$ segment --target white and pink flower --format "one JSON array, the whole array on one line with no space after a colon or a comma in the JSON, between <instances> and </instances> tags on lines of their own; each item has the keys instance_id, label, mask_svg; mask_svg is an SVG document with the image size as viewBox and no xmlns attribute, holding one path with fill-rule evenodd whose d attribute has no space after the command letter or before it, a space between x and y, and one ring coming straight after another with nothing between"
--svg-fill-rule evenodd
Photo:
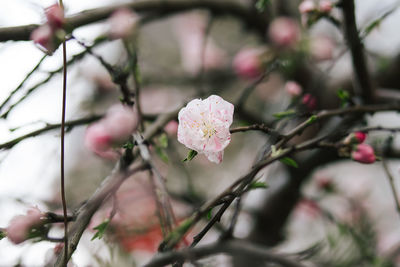
<instances>
[{"instance_id":1,"label":"white and pink flower","mask_svg":"<svg viewBox=\"0 0 400 267\"><path fill-rule=\"evenodd\" d=\"M195 99L189 102L186 107L182 108L178 115L179 122L178 131L178 141L190 149L206 155L209 160L216 163L220 163L223 158L223 152L224 150L230 142L231 138L229 128L232 123L233 119L234 106L217 95L212 95L205 100Z\"/></svg>"},{"instance_id":2,"label":"white and pink flower","mask_svg":"<svg viewBox=\"0 0 400 267\"><path fill-rule=\"evenodd\" d=\"M49 25L55 30L61 28L65 22L64 11L60 5L56 4L55 4L45 9L45 14Z\"/></svg>"},{"instance_id":3,"label":"white and pink flower","mask_svg":"<svg viewBox=\"0 0 400 267\"><path fill-rule=\"evenodd\" d=\"M7 236L9 240L15 244L19 244L28 239L31 228L40 224L41 222L41 218L43 215L41 211L37 207L33 207L28 210L27 215L18 215L11 219L10 224L7 228Z\"/></svg>"}]
</instances>

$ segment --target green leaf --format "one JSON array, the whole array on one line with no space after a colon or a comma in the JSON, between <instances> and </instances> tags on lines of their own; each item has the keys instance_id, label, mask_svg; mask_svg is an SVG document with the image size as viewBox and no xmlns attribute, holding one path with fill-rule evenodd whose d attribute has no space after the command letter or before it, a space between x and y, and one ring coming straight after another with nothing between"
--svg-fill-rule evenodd
<instances>
[{"instance_id":1,"label":"green leaf","mask_svg":"<svg viewBox=\"0 0 400 267\"><path fill-rule=\"evenodd\" d=\"M378 19L372 22L365 28L364 33L365 31L365 36L369 34L373 29L380 25L381 21L381 19Z\"/></svg>"},{"instance_id":2,"label":"green leaf","mask_svg":"<svg viewBox=\"0 0 400 267\"><path fill-rule=\"evenodd\" d=\"M256 9L260 12L264 11L265 8L267 4L269 4L270 1L268 0L258 0L255 6L256 6Z\"/></svg>"},{"instance_id":3,"label":"green leaf","mask_svg":"<svg viewBox=\"0 0 400 267\"><path fill-rule=\"evenodd\" d=\"M294 115L296 112L295 110L291 109L286 111L280 112L273 114L274 117L280 119Z\"/></svg>"},{"instance_id":4,"label":"green leaf","mask_svg":"<svg viewBox=\"0 0 400 267\"><path fill-rule=\"evenodd\" d=\"M343 106L349 102L350 100L350 96L349 92L345 90L340 89L337 91L337 95L341 101L341 106Z\"/></svg>"},{"instance_id":5,"label":"green leaf","mask_svg":"<svg viewBox=\"0 0 400 267\"><path fill-rule=\"evenodd\" d=\"M129 141L123 145L123 148L129 149L133 149L134 145L131 141Z\"/></svg>"},{"instance_id":6,"label":"green leaf","mask_svg":"<svg viewBox=\"0 0 400 267\"><path fill-rule=\"evenodd\" d=\"M160 159L166 163L170 162L169 161L168 155L166 153L164 149L158 146L156 146L155 150L156 154L160 157Z\"/></svg>"},{"instance_id":7,"label":"green leaf","mask_svg":"<svg viewBox=\"0 0 400 267\"><path fill-rule=\"evenodd\" d=\"M166 134L164 133L163 135L162 133L158 139L159 146L162 148L167 148L168 146L168 138Z\"/></svg>"},{"instance_id":8,"label":"green leaf","mask_svg":"<svg viewBox=\"0 0 400 267\"><path fill-rule=\"evenodd\" d=\"M283 157L285 158L280 159L281 162L289 166L296 168L298 168L298 164L292 159L288 157Z\"/></svg>"},{"instance_id":9,"label":"green leaf","mask_svg":"<svg viewBox=\"0 0 400 267\"><path fill-rule=\"evenodd\" d=\"M207 220L211 220L212 216L212 209L213 211L212 207L207 213L206 218L207 216Z\"/></svg>"},{"instance_id":10,"label":"green leaf","mask_svg":"<svg viewBox=\"0 0 400 267\"><path fill-rule=\"evenodd\" d=\"M259 182L256 181L252 182L249 186L249 190L260 189L264 189L268 188L268 185L264 182Z\"/></svg>"},{"instance_id":11,"label":"green leaf","mask_svg":"<svg viewBox=\"0 0 400 267\"><path fill-rule=\"evenodd\" d=\"M317 120L317 116L315 115L313 115L308 119L307 124L310 124L316 121Z\"/></svg>"},{"instance_id":12,"label":"green leaf","mask_svg":"<svg viewBox=\"0 0 400 267\"><path fill-rule=\"evenodd\" d=\"M183 162L190 161L199 153L193 150L191 150L188 152L188 156L183 160Z\"/></svg>"},{"instance_id":13,"label":"green leaf","mask_svg":"<svg viewBox=\"0 0 400 267\"><path fill-rule=\"evenodd\" d=\"M92 241L97 238L100 239L102 238L104 234L106 229L107 229L109 222L109 221L107 218L106 220L95 227L93 229L98 231L94 234L94 235L91 240Z\"/></svg>"},{"instance_id":14,"label":"green leaf","mask_svg":"<svg viewBox=\"0 0 400 267\"><path fill-rule=\"evenodd\" d=\"M7 236L6 233L7 232L1 231L0 232L0 240L1 240Z\"/></svg>"}]
</instances>

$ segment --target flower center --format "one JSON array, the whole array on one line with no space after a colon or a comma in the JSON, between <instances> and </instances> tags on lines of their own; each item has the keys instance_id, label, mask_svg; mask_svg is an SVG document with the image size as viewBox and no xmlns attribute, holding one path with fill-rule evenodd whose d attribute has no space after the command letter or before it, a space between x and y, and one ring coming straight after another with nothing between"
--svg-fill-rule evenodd
<instances>
[{"instance_id":1,"label":"flower center","mask_svg":"<svg viewBox=\"0 0 400 267\"><path fill-rule=\"evenodd\" d=\"M203 125L202 129L203 133L203 137L205 137L209 139L210 138L216 133L216 131L212 125L208 123L204 122L203 121Z\"/></svg>"}]
</instances>

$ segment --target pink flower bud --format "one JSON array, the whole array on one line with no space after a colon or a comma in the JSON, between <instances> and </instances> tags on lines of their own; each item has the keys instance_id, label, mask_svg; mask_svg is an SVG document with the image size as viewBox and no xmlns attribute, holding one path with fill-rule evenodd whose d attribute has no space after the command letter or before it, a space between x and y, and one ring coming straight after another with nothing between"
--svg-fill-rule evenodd
<instances>
[{"instance_id":1,"label":"pink flower bud","mask_svg":"<svg viewBox=\"0 0 400 267\"><path fill-rule=\"evenodd\" d=\"M85 136L85 144L87 148L96 154L106 159L115 160L118 158L118 153L113 150L113 145L120 144L128 139L131 134L137 129L138 123L138 116L132 109L122 105L118 105L110 108L104 118L88 127Z\"/></svg>"},{"instance_id":2,"label":"pink flower bud","mask_svg":"<svg viewBox=\"0 0 400 267\"><path fill-rule=\"evenodd\" d=\"M363 143L367 136L367 134L363 132L355 132L354 135L354 137L358 143Z\"/></svg>"},{"instance_id":3,"label":"pink flower bud","mask_svg":"<svg viewBox=\"0 0 400 267\"><path fill-rule=\"evenodd\" d=\"M138 115L132 108L125 106L119 105L115 105L108 110L106 115L102 122L102 123L107 130L107 133L112 137L113 142L117 142L126 141L128 137L132 135L132 134L137 128L139 121Z\"/></svg>"},{"instance_id":4,"label":"pink flower bud","mask_svg":"<svg viewBox=\"0 0 400 267\"><path fill-rule=\"evenodd\" d=\"M45 13L48 23L51 27L53 29L58 29L62 27L65 21L64 15L64 11L63 10L58 4L55 4L45 9Z\"/></svg>"},{"instance_id":5,"label":"pink flower bud","mask_svg":"<svg viewBox=\"0 0 400 267\"><path fill-rule=\"evenodd\" d=\"M264 49L256 48L244 48L239 51L234 58L233 63L233 67L236 73L241 77L248 79L253 79L258 77L263 73L263 68L261 59L261 55L264 53Z\"/></svg>"},{"instance_id":6,"label":"pink flower bud","mask_svg":"<svg viewBox=\"0 0 400 267\"><path fill-rule=\"evenodd\" d=\"M7 228L7 236L10 241L16 244L21 243L27 239L30 231L32 227L39 225L41 221L42 213L37 207L34 207L29 209L26 215L20 215L16 216L10 221L10 225Z\"/></svg>"},{"instance_id":7,"label":"pink flower bud","mask_svg":"<svg viewBox=\"0 0 400 267\"><path fill-rule=\"evenodd\" d=\"M313 58L319 61L328 60L333 58L334 44L330 38L326 37L317 37L312 40L310 44L310 52Z\"/></svg>"},{"instance_id":8,"label":"pink flower bud","mask_svg":"<svg viewBox=\"0 0 400 267\"><path fill-rule=\"evenodd\" d=\"M292 97L296 97L300 95L301 95L302 91L302 87L296 82L292 81L288 81L287 83L286 81L285 88L286 92Z\"/></svg>"},{"instance_id":9,"label":"pink flower bud","mask_svg":"<svg viewBox=\"0 0 400 267\"><path fill-rule=\"evenodd\" d=\"M311 12L315 10L315 6L314 1L310 0L304 0L304 1L300 3L299 8L299 10L301 14L305 14Z\"/></svg>"},{"instance_id":10,"label":"pink flower bud","mask_svg":"<svg viewBox=\"0 0 400 267\"><path fill-rule=\"evenodd\" d=\"M55 46L53 40L53 32L51 28L48 24L45 24L35 29L31 34L30 39L33 40L36 45L43 51L47 53L51 54L55 51Z\"/></svg>"},{"instance_id":11,"label":"pink flower bud","mask_svg":"<svg viewBox=\"0 0 400 267\"><path fill-rule=\"evenodd\" d=\"M109 35L111 39L127 38L132 35L132 34L139 19L138 16L129 9L125 8L124 8L116 10L113 14L112 14L108 20L109 26L110 26Z\"/></svg>"},{"instance_id":12,"label":"pink flower bud","mask_svg":"<svg viewBox=\"0 0 400 267\"><path fill-rule=\"evenodd\" d=\"M309 111L311 111L315 110L317 106L317 102L316 98L312 95L308 93L304 95L302 99L302 104L306 106L307 107Z\"/></svg>"},{"instance_id":13,"label":"pink flower bud","mask_svg":"<svg viewBox=\"0 0 400 267\"><path fill-rule=\"evenodd\" d=\"M175 136L177 134L178 128L178 122L174 120L172 120L166 124L164 128L164 130L167 134L171 136Z\"/></svg>"},{"instance_id":14,"label":"pink flower bud","mask_svg":"<svg viewBox=\"0 0 400 267\"><path fill-rule=\"evenodd\" d=\"M332 10L332 3L328 0L321 0L319 3L319 9L321 12L328 13Z\"/></svg>"},{"instance_id":15,"label":"pink flower bud","mask_svg":"<svg viewBox=\"0 0 400 267\"><path fill-rule=\"evenodd\" d=\"M272 22L269 28L269 36L272 42L279 47L292 47L299 41L300 37L300 30L298 25L293 19L286 17L281 17L272 21Z\"/></svg>"},{"instance_id":16,"label":"pink flower bud","mask_svg":"<svg viewBox=\"0 0 400 267\"><path fill-rule=\"evenodd\" d=\"M352 159L361 163L369 164L375 162L376 158L374 153L374 149L369 145L364 143L357 145L357 146L356 150L351 153L351 155Z\"/></svg>"}]
</instances>

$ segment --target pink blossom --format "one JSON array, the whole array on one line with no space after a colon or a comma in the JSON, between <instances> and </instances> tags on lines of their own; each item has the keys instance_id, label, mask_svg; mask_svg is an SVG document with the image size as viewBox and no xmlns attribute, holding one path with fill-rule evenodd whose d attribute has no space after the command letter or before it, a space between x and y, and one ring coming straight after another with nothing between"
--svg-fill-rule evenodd
<instances>
[{"instance_id":1,"label":"pink blossom","mask_svg":"<svg viewBox=\"0 0 400 267\"><path fill-rule=\"evenodd\" d=\"M363 132L358 132L360 131L353 133L352 133L347 136L344 140L343 143L348 145L351 144L358 144L363 143L367 136L367 134Z\"/></svg>"},{"instance_id":2,"label":"pink blossom","mask_svg":"<svg viewBox=\"0 0 400 267\"><path fill-rule=\"evenodd\" d=\"M40 49L46 52L51 54L55 51L55 47L53 39L53 32L51 28L48 24L45 24L35 29L31 34L30 39L34 41L35 44L39 46Z\"/></svg>"},{"instance_id":3,"label":"pink blossom","mask_svg":"<svg viewBox=\"0 0 400 267\"><path fill-rule=\"evenodd\" d=\"M330 38L326 37L318 37L314 39L313 39L310 44L310 52L313 58L319 61L332 59L333 58L334 44L332 40Z\"/></svg>"},{"instance_id":4,"label":"pink blossom","mask_svg":"<svg viewBox=\"0 0 400 267\"><path fill-rule=\"evenodd\" d=\"M32 227L37 226L41 221L42 213L37 207L33 207L28 210L27 215L18 215L11 219L10 224L7 228L7 236L10 241L16 244L21 243L27 239L30 231Z\"/></svg>"},{"instance_id":5,"label":"pink blossom","mask_svg":"<svg viewBox=\"0 0 400 267\"><path fill-rule=\"evenodd\" d=\"M332 10L332 3L328 0L321 0L319 3L319 9L321 12L328 13Z\"/></svg>"},{"instance_id":6,"label":"pink blossom","mask_svg":"<svg viewBox=\"0 0 400 267\"><path fill-rule=\"evenodd\" d=\"M363 143L366 138L367 134L363 132L357 131L359 132L355 132L354 135L354 137L357 141L359 143Z\"/></svg>"},{"instance_id":7,"label":"pink blossom","mask_svg":"<svg viewBox=\"0 0 400 267\"><path fill-rule=\"evenodd\" d=\"M300 37L300 30L298 25L293 19L286 17L279 17L271 22L269 29L269 36L272 42L279 47L287 48L288 47L292 47L299 41Z\"/></svg>"},{"instance_id":8,"label":"pink blossom","mask_svg":"<svg viewBox=\"0 0 400 267\"><path fill-rule=\"evenodd\" d=\"M316 98L312 95L308 93L303 96L302 101L303 105L304 105L309 109L307 110L311 111L315 110L317 106L317 102Z\"/></svg>"},{"instance_id":9,"label":"pink blossom","mask_svg":"<svg viewBox=\"0 0 400 267\"><path fill-rule=\"evenodd\" d=\"M178 141L190 149L206 155L209 160L216 163L220 163L223 158L223 151L230 142L230 132L229 128L232 123L233 119L234 106L220 97L215 95L212 95L205 100L195 99L189 102L186 107L182 108L178 115L179 122L178 131Z\"/></svg>"},{"instance_id":10,"label":"pink blossom","mask_svg":"<svg viewBox=\"0 0 400 267\"><path fill-rule=\"evenodd\" d=\"M122 8L117 10L109 17L108 22L110 27L109 34L110 38L114 39L125 38L129 37L132 33L133 32L138 21L138 16L129 9L125 8Z\"/></svg>"},{"instance_id":11,"label":"pink blossom","mask_svg":"<svg viewBox=\"0 0 400 267\"><path fill-rule=\"evenodd\" d=\"M174 120L170 120L172 121L168 122L164 128L164 130L167 134L173 136L171 135L176 135L178 130L178 122Z\"/></svg>"},{"instance_id":12,"label":"pink blossom","mask_svg":"<svg viewBox=\"0 0 400 267\"><path fill-rule=\"evenodd\" d=\"M240 76L247 79L253 79L258 77L262 74L263 68L261 58L262 54L265 52L264 49L258 48L244 48L238 52L234 58L233 63L233 67L236 73Z\"/></svg>"},{"instance_id":13,"label":"pink blossom","mask_svg":"<svg viewBox=\"0 0 400 267\"><path fill-rule=\"evenodd\" d=\"M297 97L297 96L301 95L302 91L302 87L297 82L293 81L287 81L285 85L285 89L288 94L293 97Z\"/></svg>"},{"instance_id":14,"label":"pink blossom","mask_svg":"<svg viewBox=\"0 0 400 267\"><path fill-rule=\"evenodd\" d=\"M299 10L301 14L305 14L311 12L315 10L315 6L314 1L310 0L304 0L304 1L300 3L299 8Z\"/></svg>"},{"instance_id":15,"label":"pink blossom","mask_svg":"<svg viewBox=\"0 0 400 267\"><path fill-rule=\"evenodd\" d=\"M65 21L63 9L57 4L55 4L45 9L45 14L49 25L54 29L58 29L62 27Z\"/></svg>"},{"instance_id":16,"label":"pink blossom","mask_svg":"<svg viewBox=\"0 0 400 267\"><path fill-rule=\"evenodd\" d=\"M113 145L120 144L128 139L131 134L135 131L138 125L138 116L132 109L121 105L116 105L109 109L104 118L88 127L85 136L85 144L87 148L102 157L112 160L118 158L118 154L113 149Z\"/></svg>"},{"instance_id":17,"label":"pink blossom","mask_svg":"<svg viewBox=\"0 0 400 267\"><path fill-rule=\"evenodd\" d=\"M375 162L376 158L374 153L374 149L369 145L364 143L357 145L357 148L351 154L352 159L361 163L369 164Z\"/></svg>"}]
</instances>

